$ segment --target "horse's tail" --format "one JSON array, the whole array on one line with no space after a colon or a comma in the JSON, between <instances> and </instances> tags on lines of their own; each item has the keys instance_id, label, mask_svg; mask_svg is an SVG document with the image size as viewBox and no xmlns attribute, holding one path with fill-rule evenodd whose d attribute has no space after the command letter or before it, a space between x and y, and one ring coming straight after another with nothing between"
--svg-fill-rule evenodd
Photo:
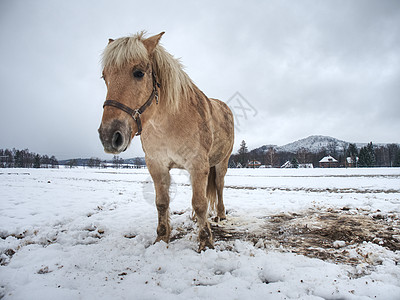
<instances>
[{"instance_id":1,"label":"horse's tail","mask_svg":"<svg viewBox=\"0 0 400 300\"><path fill-rule=\"evenodd\" d=\"M209 212L214 212L216 211L217 199L217 195L216 176L216 171L215 166L214 166L210 168L210 169L208 177L207 189L206 194L208 202Z\"/></svg>"}]
</instances>

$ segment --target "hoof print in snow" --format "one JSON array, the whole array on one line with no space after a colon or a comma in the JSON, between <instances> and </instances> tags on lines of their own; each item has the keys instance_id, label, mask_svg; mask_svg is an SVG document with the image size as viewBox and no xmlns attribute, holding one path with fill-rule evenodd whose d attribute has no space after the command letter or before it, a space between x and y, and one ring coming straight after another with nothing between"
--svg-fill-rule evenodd
<instances>
[{"instance_id":1,"label":"hoof print in snow","mask_svg":"<svg viewBox=\"0 0 400 300\"><path fill-rule=\"evenodd\" d=\"M37 274L46 274L52 272L51 269L50 271L48 266L46 266L44 267L39 270L38 270Z\"/></svg>"},{"instance_id":2,"label":"hoof print in snow","mask_svg":"<svg viewBox=\"0 0 400 300\"><path fill-rule=\"evenodd\" d=\"M136 237L136 234L130 233L128 233L123 236L128 239L132 239Z\"/></svg>"}]
</instances>

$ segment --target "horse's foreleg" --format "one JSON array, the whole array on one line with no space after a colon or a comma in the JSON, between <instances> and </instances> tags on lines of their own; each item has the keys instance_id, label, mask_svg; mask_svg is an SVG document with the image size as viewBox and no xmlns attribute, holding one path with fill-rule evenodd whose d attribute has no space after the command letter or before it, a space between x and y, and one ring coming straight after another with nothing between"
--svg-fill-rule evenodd
<instances>
[{"instance_id":1,"label":"horse's foreleg","mask_svg":"<svg viewBox=\"0 0 400 300\"><path fill-rule=\"evenodd\" d=\"M169 216L169 204L170 200L169 196L170 178L169 169L154 168L149 168L150 173L153 179L155 188L156 196L156 203L158 214L158 218L157 237L155 242L158 242L162 240L167 243L169 242L171 230Z\"/></svg>"},{"instance_id":2,"label":"horse's foreleg","mask_svg":"<svg viewBox=\"0 0 400 300\"><path fill-rule=\"evenodd\" d=\"M213 243L213 239L211 230L210 225L207 219L208 206L208 202L206 196L206 191L208 178L209 168L202 171L198 170L191 172L191 177L193 194L192 199L192 206L195 212L198 224L199 232L199 252L203 250L207 247L210 248L214 248Z\"/></svg>"}]
</instances>

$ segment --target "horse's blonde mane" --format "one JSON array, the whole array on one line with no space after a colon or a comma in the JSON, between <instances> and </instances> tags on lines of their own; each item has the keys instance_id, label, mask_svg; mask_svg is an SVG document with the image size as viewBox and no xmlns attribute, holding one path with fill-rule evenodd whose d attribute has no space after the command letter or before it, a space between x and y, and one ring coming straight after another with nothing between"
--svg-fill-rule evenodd
<instances>
[{"instance_id":1,"label":"horse's blonde mane","mask_svg":"<svg viewBox=\"0 0 400 300\"><path fill-rule=\"evenodd\" d=\"M194 90L194 84L190 78L183 69L183 67L179 60L166 51L164 47L158 44L150 57L143 43L145 33L143 31L132 36L119 38L108 44L102 55L102 68L113 67L122 68L132 61L150 62L160 84L160 100L165 102L169 108L174 110L179 107L179 103L189 96L189 93Z\"/></svg>"}]
</instances>

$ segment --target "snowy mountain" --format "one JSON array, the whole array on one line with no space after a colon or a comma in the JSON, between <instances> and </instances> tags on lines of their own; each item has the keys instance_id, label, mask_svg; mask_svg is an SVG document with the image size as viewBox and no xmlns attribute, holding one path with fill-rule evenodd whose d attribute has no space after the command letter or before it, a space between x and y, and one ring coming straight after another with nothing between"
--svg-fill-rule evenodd
<instances>
[{"instance_id":1,"label":"snowy mountain","mask_svg":"<svg viewBox=\"0 0 400 300\"><path fill-rule=\"evenodd\" d=\"M310 152L315 153L319 152L325 148L328 152L334 153L333 148L337 152L343 152L344 148L348 147L350 143L354 143L358 149L367 145L368 143L349 142L337 139L332 137L326 136L317 135L313 135L306 138L290 143L281 146L273 145L264 145L251 151L258 153L265 153L272 147L278 152L284 152L297 153L301 149L305 149ZM379 143L374 143L375 147L387 146L389 144Z\"/></svg>"},{"instance_id":2,"label":"snowy mountain","mask_svg":"<svg viewBox=\"0 0 400 300\"><path fill-rule=\"evenodd\" d=\"M270 145L265 145L255 149L256 153L260 151L265 152L272 147L279 152L288 152L295 153L301 149L305 149L311 152L315 153L320 151L324 148L329 150L334 148L338 151L344 151L342 150L350 144L348 142L331 137L327 136L314 135L282 146Z\"/></svg>"},{"instance_id":3,"label":"snowy mountain","mask_svg":"<svg viewBox=\"0 0 400 300\"><path fill-rule=\"evenodd\" d=\"M318 152L323 148L327 149L331 149L335 148L337 152L338 151L343 151L344 147L348 148L347 147L349 143L348 142L331 137L327 136L314 135L276 148L277 151L288 152L296 153L299 150L303 148L309 151L314 153Z\"/></svg>"}]
</instances>

